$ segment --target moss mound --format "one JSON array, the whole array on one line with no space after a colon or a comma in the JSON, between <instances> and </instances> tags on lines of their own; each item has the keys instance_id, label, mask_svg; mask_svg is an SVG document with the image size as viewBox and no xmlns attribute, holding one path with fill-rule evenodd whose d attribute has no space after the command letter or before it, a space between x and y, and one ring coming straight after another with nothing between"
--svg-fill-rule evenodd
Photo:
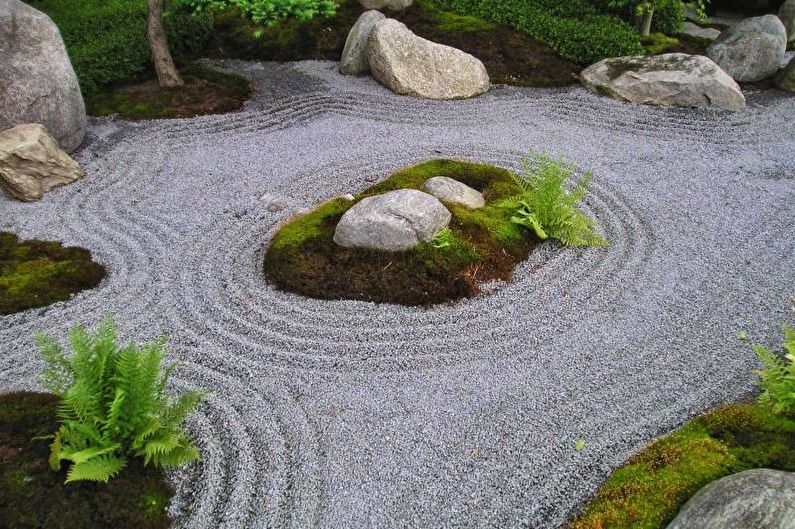
<instances>
[{"instance_id":1,"label":"moss mound","mask_svg":"<svg viewBox=\"0 0 795 529\"><path fill-rule=\"evenodd\" d=\"M169 88L161 88L156 79L151 79L139 84L125 85L116 87L95 95L87 101L88 111L91 115L104 116L116 114L124 119L133 120L175 118L184 118L202 115L224 113L239 110L251 94L251 83L243 76L225 73L194 65L179 70L185 82L184 86Z\"/></svg>"},{"instance_id":2,"label":"moss mound","mask_svg":"<svg viewBox=\"0 0 795 529\"><path fill-rule=\"evenodd\" d=\"M281 289L320 299L352 299L413 305L429 305L458 299L476 294L480 283L496 279L509 280L517 262L525 259L538 241L527 229L510 221L518 205L518 196L521 192L509 171L491 166L455 160L432 160L398 172L349 201L341 198L327 202L308 214L297 218L282 227L275 236L264 260L264 273ZM362 198L401 188L420 188L425 181L434 176L448 176L483 192L486 206L476 211L446 203L453 216L449 229L430 242L422 243L412 250L397 253L339 247L332 241L336 225L345 212Z\"/></svg>"},{"instance_id":3,"label":"moss mound","mask_svg":"<svg viewBox=\"0 0 795 529\"><path fill-rule=\"evenodd\" d=\"M441 9L431 2L420 0L403 12L387 12L387 16L401 21L417 34L432 41L458 48L479 58L484 64L493 82L529 86L561 86L574 83L581 68L573 62L562 59L548 46L508 26L495 24L473 16L464 16ZM364 10L356 0L343 0L336 14L328 18L318 17L308 21L286 20L272 27L262 28L246 22L233 12L216 16L214 39L210 47L210 55L217 58L231 57L250 60L281 61L308 60L339 60L349 31Z\"/></svg>"},{"instance_id":4,"label":"moss mound","mask_svg":"<svg viewBox=\"0 0 795 529\"><path fill-rule=\"evenodd\" d=\"M91 253L87 250L75 247L64 247L58 242L33 240L22 241L12 233L0 232L0 314L9 314L66 300L79 291L96 287L106 275L105 268L91 260Z\"/></svg>"},{"instance_id":5,"label":"moss mound","mask_svg":"<svg viewBox=\"0 0 795 529\"><path fill-rule=\"evenodd\" d=\"M622 467L616 470L587 507L584 514L570 525L571 529L608 529L613 528L662 529L672 520L682 505L701 488L710 482L732 474L753 468L766 468L795 471L795 417L784 417L759 404L740 404L717 409L689 423L677 432L656 441Z\"/></svg>"},{"instance_id":6,"label":"moss mound","mask_svg":"<svg viewBox=\"0 0 795 529\"><path fill-rule=\"evenodd\" d=\"M167 511L169 499L173 493L160 470L144 467L140 461L131 461L119 476L106 484L93 482L76 482L65 485L66 471L52 472L48 466L49 440L38 438L54 434L58 426L56 409L60 399L54 395L38 393L13 393L0 396L0 528L37 529L47 527L63 529L159 529L171 526Z\"/></svg>"}]
</instances>

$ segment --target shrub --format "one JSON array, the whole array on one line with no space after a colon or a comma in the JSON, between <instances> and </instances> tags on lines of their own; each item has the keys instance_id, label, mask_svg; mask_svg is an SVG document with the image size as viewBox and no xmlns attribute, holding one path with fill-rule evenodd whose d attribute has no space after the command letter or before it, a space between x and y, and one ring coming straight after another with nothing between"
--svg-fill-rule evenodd
<instances>
[{"instance_id":1,"label":"shrub","mask_svg":"<svg viewBox=\"0 0 795 529\"><path fill-rule=\"evenodd\" d=\"M138 348L132 343L119 348L114 322L109 316L99 326L95 333L90 334L82 326L75 327L70 334L72 357L66 356L57 341L42 334L37 335L40 352L47 364L41 375L41 384L64 399L58 410L60 426L51 445L50 466L59 471L63 459L72 463L67 475L67 482L82 480L106 482L124 468L127 456L144 457L144 463L160 467L179 466L199 458L199 453L181 426L187 415L197 407L202 397L201 391L187 391L174 400L164 395L165 386L175 367L173 363L161 372L161 365L166 353L164 338Z\"/></svg>"},{"instance_id":2,"label":"shrub","mask_svg":"<svg viewBox=\"0 0 795 529\"><path fill-rule=\"evenodd\" d=\"M574 174L574 167L560 160L556 160L545 154L535 154L531 160L524 160L524 173L516 177L517 182L525 191L514 216L510 219L515 223L531 228L540 239L555 238L567 246L599 246L607 244L605 240L595 232L596 222L576 208L585 195L593 174L587 172L577 181L571 191L566 191L565 182Z\"/></svg>"},{"instance_id":3,"label":"shrub","mask_svg":"<svg viewBox=\"0 0 795 529\"><path fill-rule=\"evenodd\" d=\"M760 402L770 405L778 413L795 415L795 329L787 326L784 330L784 344L785 354L780 355L759 344L753 344L752 348L764 366L759 372L760 378L759 384L763 391L760 397Z\"/></svg>"},{"instance_id":4,"label":"shrub","mask_svg":"<svg viewBox=\"0 0 795 529\"><path fill-rule=\"evenodd\" d=\"M34 0L33 6L49 15L59 27L85 97L89 99L104 86L132 81L151 71L151 53L147 38L147 4L145 0ZM181 1L171 3L164 17L170 49L177 58L193 57L203 49L211 31L212 18L208 15L192 16L187 6Z\"/></svg>"},{"instance_id":5,"label":"shrub","mask_svg":"<svg viewBox=\"0 0 795 529\"><path fill-rule=\"evenodd\" d=\"M655 0L655 8L652 20L652 31L669 35L675 35L679 33L685 18L685 8L683 0ZM611 7L611 4L615 4L616 0L588 0L595 8L599 12L616 16L630 24L635 24L636 14L631 2L625 2L625 6L620 8Z\"/></svg>"},{"instance_id":6,"label":"shrub","mask_svg":"<svg viewBox=\"0 0 795 529\"><path fill-rule=\"evenodd\" d=\"M589 64L608 57L643 54L643 48L634 29L625 22L613 16L601 13L592 5L583 0L564 2L549 0L504 0L500 1L480 0L433 0L438 4L447 6L462 14L478 16L495 23L509 25L524 33L549 45L562 57L583 64Z\"/></svg>"}]
</instances>

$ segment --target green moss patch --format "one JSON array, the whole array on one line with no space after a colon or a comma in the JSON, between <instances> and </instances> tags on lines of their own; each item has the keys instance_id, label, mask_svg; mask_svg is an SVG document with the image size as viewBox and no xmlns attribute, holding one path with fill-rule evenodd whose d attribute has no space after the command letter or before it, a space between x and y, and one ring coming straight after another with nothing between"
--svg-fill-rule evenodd
<instances>
[{"instance_id":1,"label":"green moss patch","mask_svg":"<svg viewBox=\"0 0 795 529\"><path fill-rule=\"evenodd\" d=\"M648 36L641 37L641 41L646 51L646 55L656 55L666 53L673 52L680 46L680 42L677 38L669 37L662 33L653 33Z\"/></svg>"},{"instance_id":2,"label":"green moss patch","mask_svg":"<svg viewBox=\"0 0 795 529\"><path fill-rule=\"evenodd\" d=\"M88 112L93 115L104 116L116 114L124 119L132 120L193 117L200 115L224 113L239 110L248 98L251 92L250 82L243 76L225 73L202 67L192 65L181 69L180 73L185 82L184 86L169 88L160 87L156 79L151 79L142 83L119 86L97 94L87 100Z\"/></svg>"},{"instance_id":3,"label":"green moss patch","mask_svg":"<svg viewBox=\"0 0 795 529\"><path fill-rule=\"evenodd\" d=\"M694 420L676 432L656 441L614 472L587 507L584 514L570 525L570 529L608 529L613 528L662 529L672 520L682 505L700 489L711 481L752 468L769 468L795 472L795 417L779 416L767 407L757 404L741 404L720 408Z\"/></svg>"},{"instance_id":4,"label":"green moss patch","mask_svg":"<svg viewBox=\"0 0 795 529\"><path fill-rule=\"evenodd\" d=\"M171 525L166 509L173 493L162 472L151 467L144 467L140 461L131 461L119 476L107 483L85 482L65 483L66 471L55 472L50 469L48 462L50 439L43 438L53 434L58 428L56 409L60 398L49 394L22 392L0 395L0 527L19 529L37 529L46 527L66 529L163 529Z\"/></svg>"},{"instance_id":5,"label":"green moss patch","mask_svg":"<svg viewBox=\"0 0 795 529\"><path fill-rule=\"evenodd\" d=\"M320 299L353 299L414 305L426 305L455 300L476 294L480 283L496 279L509 280L517 262L525 259L538 241L527 229L512 222L522 190L514 182L511 172L491 166L455 160L433 160L400 171L365 191L350 201L340 198L325 203L311 212L286 223L274 237L264 259L264 273L281 289ZM452 215L451 227L431 241L405 252L387 252L339 247L332 241L336 225L345 212L363 198L402 188L419 189L425 181L434 176L448 176L483 192L486 206L477 210L446 204Z\"/></svg>"},{"instance_id":6,"label":"green moss patch","mask_svg":"<svg viewBox=\"0 0 795 529\"><path fill-rule=\"evenodd\" d=\"M90 251L75 247L64 247L57 242L33 240L23 241L13 234L0 231L0 314L9 314L66 300L79 291L96 287L106 275L104 267L92 261Z\"/></svg>"},{"instance_id":7,"label":"green moss patch","mask_svg":"<svg viewBox=\"0 0 795 529\"><path fill-rule=\"evenodd\" d=\"M479 58L484 64L493 82L529 86L561 86L574 83L581 68L573 62L562 59L548 46L508 26L496 24L477 17L461 15L441 9L433 2L419 0L403 12L386 12L387 16L401 21L417 34L432 41L458 48ZM286 20L272 27L262 28L243 20L233 12L216 16L214 39L210 48L210 55L217 58L233 57L241 59L275 61L314 60L339 60L349 31L364 10L356 0L343 0L336 14L330 18L318 17L308 21Z\"/></svg>"}]
</instances>

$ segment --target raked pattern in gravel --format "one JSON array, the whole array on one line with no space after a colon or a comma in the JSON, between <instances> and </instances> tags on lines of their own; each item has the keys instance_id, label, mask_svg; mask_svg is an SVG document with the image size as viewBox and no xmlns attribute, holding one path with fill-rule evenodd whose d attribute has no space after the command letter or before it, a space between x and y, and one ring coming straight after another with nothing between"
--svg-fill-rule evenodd
<instances>
[{"instance_id":1,"label":"raked pattern in gravel","mask_svg":"<svg viewBox=\"0 0 795 529\"><path fill-rule=\"evenodd\" d=\"M369 79L339 77L333 63L311 62L283 65L227 62L222 66L251 75L259 91L243 112L224 116L133 124L107 120L92 121L88 146L76 156L89 174L83 181L51 192L40 203L24 204L0 198L0 229L87 247L111 272L100 287L50 307L0 318L0 389L33 388L39 366L30 334L37 328L62 337L75 322L91 325L112 312L125 338L147 339L167 333L180 364L173 387L201 386L213 392L188 425L203 450L203 462L171 474L178 492L172 506L178 528L299 528L558 527L572 517L613 469L650 440L712 406L752 395L754 356L736 337L741 328L757 341L777 344L795 286L795 98L779 92L749 93L749 108L742 113L629 106L575 89L539 90L498 87L478 100L433 103L392 95ZM598 220L611 244L605 249L572 250L544 244L519 268L510 284L496 284L478 298L430 309L306 299L275 290L259 273L264 249L275 228L292 214L334 196L360 191L400 167L434 157L462 157L515 169L529 150L550 151L596 174L584 208ZM273 213L265 206L276 196L287 209Z\"/></svg>"}]
</instances>

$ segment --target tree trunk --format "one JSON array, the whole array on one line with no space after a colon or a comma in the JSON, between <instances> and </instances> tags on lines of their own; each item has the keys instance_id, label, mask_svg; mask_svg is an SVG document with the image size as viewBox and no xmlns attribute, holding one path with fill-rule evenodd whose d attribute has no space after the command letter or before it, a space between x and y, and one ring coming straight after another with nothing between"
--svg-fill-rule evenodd
<instances>
[{"instance_id":1,"label":"tree trunk","mask_svg":"<svg viewBox=\"0 0 795 529\"><path fill-rule=\"evenodd\" d=\"M164 0L148 0L148 38L151 49L156 73L161 87L172 87L185 85L179 74L175 66L169 49L163 21Z\"/></svg>"},{"instance_id":2,"label":"tree trunk","mask_svg":"<svg viewBox=\"0 0 795 529\"><path fill-rule=\"evenodd\" d=\"M642 17L640 21L640 26L639 31L642 36L649 36L651 31L651 25L654 11L654 7L652 5L647 5L644 10Z\"/></svg>"}]
</instances>

